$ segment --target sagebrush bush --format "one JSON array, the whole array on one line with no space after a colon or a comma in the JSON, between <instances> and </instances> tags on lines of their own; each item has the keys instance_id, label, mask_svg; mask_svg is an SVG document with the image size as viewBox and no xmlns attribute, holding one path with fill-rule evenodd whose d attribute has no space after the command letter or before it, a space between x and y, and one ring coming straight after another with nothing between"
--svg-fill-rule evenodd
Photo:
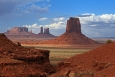
<instances>
[{"instance_id":1,"label":"sagebrush bush","mask_svg":"<svg viewBox=\"0 0 115 77\"><path fill-rule=\"evenodd\" d=\"M106 42L107 44L112 43L112 40L107 40Z\"/></svg>"}]
</instances>

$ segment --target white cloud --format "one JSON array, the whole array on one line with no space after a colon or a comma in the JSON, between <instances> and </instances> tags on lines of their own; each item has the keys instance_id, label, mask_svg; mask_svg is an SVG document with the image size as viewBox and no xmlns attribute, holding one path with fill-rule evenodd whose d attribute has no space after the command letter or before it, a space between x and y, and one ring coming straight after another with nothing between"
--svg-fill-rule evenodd
<instances>
[{"instance_id":1,"label":"white cloud","mask_svg":"<svg viewBox=\"0 0 115 77\"><path fill-rule=\"evenodd\" d=\"M80 14L83 15L93 15L95 13L82 13L84 14Z\"/></svg>"},{"instance_id":2,"label":"white cloud","mask_svg":"<svg viewBox=\"0 0 115 77\"><path fill-rule=\"evenodd\" d=\"M31 4L20 6L15 9L15 12L21 14L21 13L25 14L29 14L33 13L36 14L34 13L39 14L47 13L49 11L49 7L52 6L50 4L48 5L41 6L37 4L33 4L35 3Z\"/></svg>"},{"instance_id":3,"label":"white cloud","mask_svg":"<svg viewBox=\"0 0 115 77\"><path fill-rule=\"evenodd\" d=\"M104 37L109 36L114 36L114 33L113 35L115 28L115 14L108 14L96 15L93 13L86 13L81 15L90 15L88 16L82 17L82 16L78 18L80 18L81 26L82 24L81 28L82 26L82 32L88 36L93 37L97 37L106 36Z\"/></svg>"},{"instance_id":4,"label":"white cloud","mask_svg":"<svg viewBox=\"0 0 115 77\"><path fill-rule=\"evenodd\" d=\"M104 37L108 36L110 37L115 36L114 34L115 32L115 14L108 14L96 15L93 13L85 13L81 15L87 15L85 16L81 16L79 17L81 24L82 33L89 37ZM28 25L28 27L33 27L35 32L35 33L40 31L37 30L42 26L45 28L47 27L51 29L50 30L51 33L57 35L55 34L59 35L64 33L62 32L65 32L67 22L66 24L66 22L68 18L63 17L55 18L49 18L43 17L45 18L40 18L44 20L47 19L51 21L50 24L37 24L37 23L32 25ZM55 31L57 32L54 32Z\"/></svg>"},{"instance_id":5,"label":"white cloud","mask_svg":"<svg viewBox=\"0 0 115 77\"><path fill-rule=\"evenodd\" d=\"M39 21L43 21L48 19L48 21L52 22L50 24L46 24L42 25L42 24L39 26L48 27L52 29L61 29L65 28L66 24L66 21L67 19L63 17L56 18L52 18L42 17L44 18L40 18Z\"/></svg>"},{"instance_id":6,"label":"white cloud","mask_svg":"<svg viewBox=\"0 0 115 77\"><path fill-rule=\"evenodd\" d=\"M29 25L23 25L23 27L26 27L30 29L34 29L39 28L38 24L36 22L35 24Z\"/></svg>"},{"instance_id":7,"label":"white cloud","mask_svg":"<svg viewBox=\"0 0 115 77\"><path fill-rule=\"evenodd\" d=\"M53 18L54 21L64 21L66 19L64 17L61 17L57 18Z\"/></svg>"},{"instance_id":8,"label":"white cloud","mask_svg":"<svg viewBox=\"0 0 115 77\"><path fill-rule=\"evenodd\" d=\"M40 18L39 21L49 20L47 19L49 18L44 17L42 18Z\"/></svg>"},{"instance_id":9,"label":"white cloud","mask_svg":"<svg viewBox=\"0 0 115 77\"><path fill-rule=\"evenodd\" d=\"M46 27L48 27L52 29L60 29L65 28L66 23L64 22L60 22L62 21L56 23L52 23L48 25L43 25Z\"/></svg>"},{"instance_id":10,"label":"white cloud","mask_svg":"<svg viewBox=\"0 0 115 77\"><path fill-rule=\"evenodd\" d=\"M61 22L60 20L60 22L48 24L49 25L38 25L37 23L30 25L23 25L23 26L28 28L31 29L37 29L41 27L41 26L45 28L56 29L61 29L65 28L66 23L65 22Z\"/></svg>"},{"instance_id":11,"label":"white cloud","mask_svg":"<svg viewBox=\"0 0 115 77\"><path fill-rule=\"evenodd\" d=\"M49 1L51 0L0 0L0 6L1 12L0 10L0 15L4 15L12 13L14 14L19 13L19 14L22 13L31 13L29 12L34 13L35 12L40 13L44 13L48 12L48 8L51 7L51 6L52 5L48 4L43 7L42 5L42 7L39 5L34 3L37 3L35 2L39 3L41 1L43 2L44 1L44 3L48 1Z\"/></svg>"},{"instance_id":12,"label":"white cloud","mask_svg":"<svg viewBox=\"0 0 115 77\"><path fill-rule=\"evenodd\" d=\"M51 20L51 23L49 24L43 24L45 25L41 24L37 24L37 23L30 25L24 25L22 26L26 27L30 29L33 29L34 34L35 33L39 33L39 31L41 26L45 28L49 28L51 33L57 35L63 34L60 32L62 32L66 31L64 30L66 27L66 20L64 19L67 19L63 17L50 19L45 17L42 18L40 18L39 21L47 20L47 19ZM57 31L58 33L56 33ZM55 19L57 20L54 20ZM61 31L62 30L64 31ZM55 32L54 33L54 31L55 31ZM58 32L58 31L59 31L59 32Z\"/></svg>"},{"instance_id":13,"label":"white cloud","mask_svg":"<svg viewBox=\"0 0 115 77\"><path fill-rule=\"evenodd\" d=\"M97 23L101 22L106 23L114 23L115 19L115 14L107 14L97 15L96 17L96 15L92 13L90 16L84 17L79 17L82 24L91 24L93 22L97 22ZM90 14L88 14L86 12L85 16L86 14L88 15ZM83 13L83 15L84 15L84 14Z\"/></svg>"}]
</instances>

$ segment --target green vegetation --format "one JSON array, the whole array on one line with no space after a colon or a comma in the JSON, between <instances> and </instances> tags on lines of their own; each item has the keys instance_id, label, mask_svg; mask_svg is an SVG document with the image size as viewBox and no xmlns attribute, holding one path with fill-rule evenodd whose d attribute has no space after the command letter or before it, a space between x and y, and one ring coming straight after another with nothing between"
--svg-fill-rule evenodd
<instances>
[{"instance_id":1,"label":"green vegetation","mask_svg":"<svg viewBox=\"0 0 115 77\"><path fill-rule=\"evenodd\" d=\"M77 77L88 76L93 77L94 75L94 71L86 70L88 71L80 72L75 72L75 77Z\"/></svg>"},{"instance_id":2,"label":"green vegetation","mask_svg":"<svg viewBox=\"0 0 115 77\"><path fill-rule=\"evenodd\" d=\"M112 40L107 40L106 43L108 44L112 43Z\"/></svg>"}]
</instances>

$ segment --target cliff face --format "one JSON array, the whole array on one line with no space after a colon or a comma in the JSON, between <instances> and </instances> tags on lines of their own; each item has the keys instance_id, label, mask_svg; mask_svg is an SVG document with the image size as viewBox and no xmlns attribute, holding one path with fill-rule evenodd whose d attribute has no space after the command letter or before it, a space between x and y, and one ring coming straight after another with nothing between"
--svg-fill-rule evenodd
<instances>
[{"instance_id":1,"label":"cliff face","mask_svg":"<svg viewBox=\"0 0 115 77\"><path fill-rule=\"evenodd\" d=\"M40 33L37 34L37 37L40 38L54 38L57 37L52 34L50 34L50 32L49 28L44 28L44 32L43 30L43 26L42 28L41 26Z\"/></svg>"},{"instance_id":2,"label":"cliff face","mask_svg":"<svg viewBox=\"0 0 115 77\"><path fill-rule=\"evenodd\" d=\"M39 35L40 34L46 34L50 35L50 33L49 28L44 28L44 32L43 29L43 27L41 27Z\"/></svg>"},{"instance_id":3,"label":"cliff face","mask_svg":"<svg viewBox=\"0 0 115 77\"><path fill-rule=\"evenodd\" d=\"M43 27L40 28L40 33L43 33Z\"/></svg>"},{"instance_id":4,"label":"cliff face","mask_svg":"<svg viewBox=\"0 0 115 77\"><path fill-rule=\"evenodd\" d=\"M11 34L22 33L27 32L28 34L28 28L24 27L16 27L12 28L12 29L7 31L8 34L13 33Z\"/></svg>"},{"instance_id":5,"label":"cliff face","mask_svg":"<svg viewBox=\"0 0 115 77\"><path fill-rule=\"evenodd\" d=\"M75 18L71 17L69 18L71 19L67 20L67 24L66 31L65 33L58 37L53 40L46 41L43 43L47 44L51 44L62 45L87 45L90 44L88 45L94 44L98 44L98 43L87 37L83 34L82 35L81 29L81 25L79 19L80 18Z\"/></svg>"},{"instance_id":6,"label":"cliff face","mask_svg":"<svg viewBox=\"0 0 115 77\"><path fill-rule=\"evenodd\" d=\"M7 38L4 34L0 34L0 67L3 67L1 68L0 69L0 74L4 76L5 77L19 77L17 76L24 77L40 77L44 76L42 77L47 76L45 75L49 73L50 75L51 73L56 71L54 69L51 65L49 61L49 55L50 51L48 50L41 50L33 48L27 48L23 47L18 43L16 44L11 41L8 39Z\"/></svg>"},{"instance_id":7,"label":"cliff face","mask_svg":"<svg viewBox=\"0 0 115 77\"><path fill-rule=\"evenodd\" d=\"M44 30L44 34L50 34L49 29L50 28L45 28Z\"/></svg>"},{"instance_id":8,"label":"cliff face","mask_svg":"<svg viewBox=\"0 0 115 77\"><path fill-rule=\"evenodd\" d=\"M70 17L69 21L68 19L67 22L66 33L77 32L75 33L81 34L81 25L79 19L80 18L76 18Z\"/></svg>"}]
</instances>

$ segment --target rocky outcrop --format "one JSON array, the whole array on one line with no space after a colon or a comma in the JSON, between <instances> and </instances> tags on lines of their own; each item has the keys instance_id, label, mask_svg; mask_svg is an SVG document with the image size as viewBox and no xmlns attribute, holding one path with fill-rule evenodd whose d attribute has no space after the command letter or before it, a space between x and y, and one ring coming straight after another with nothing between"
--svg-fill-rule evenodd
<instances>
[{"instance_id":1,"label":"rocky outcrop","mask_svg":"<svg viewBox=\"0 0 115 77\"><path fill-rule=\"evenodd\" d=\"M55 35L50 34L49 28L44 28L44 32L43 29L43 27L42 26L39 34L38 32L37 36L40 38L55 38L57 36L53 36Z\"/></svg>"},{"instance_id":2,"label":"rocky outcrop","mask_svg":"<svg viewBox=\"0 0 115 77\"><path fill-rule=\"evenodd\" d=\"M60 77L60 76L67 77L103 77L103 76L107 77L105 76L110 77L114 77L115 75L114 70L115 72L115 42L108 44L106 44L95 49L88 52L86 52L82 54L77 54L74 56L68 59L64 60L64 61L57 64L57 71L58 69L57 73L54 74L48 77L57 77L55 76Z\"/></svg>"},{"instance_id":3,"label":"rocky outcrop","mask_svg":"<svg viewBox=\"0 0 115 77\"><path fill-rule=\"evenodd\" d=\"M37 77L35 76L40 77L44 77L44 76L46 77L47 74L50 74L56 71L54 69L51 65L49 59L49 55L50 51L48 50L41 50L33 48L34 47L30 48L23 47L18 43L16 44L11 41L8 39L7 38L4 34L0 34L0 67L3 67L1 68L0 69L0 76L2 75L4 77L19 77L17 76L24 77Z\"/></svg>"},{"instance_id":4,"label":"rocky outcrop","mask_svg":"<svg viewBox=\"0 0 115 77\"><path fill-rule=\"evenodd\" d=\"M50 34L49 29L50 28L45 28L44 30L44 34Z\"/></svg>"},{"instance_id":5,"label":"rocky outcrop","mask_svg":"<svg viewBox=\"0 0 115 77\"><path fill-rule=\"evenodd\" d=\"M55 36L51 34L50 33L49 28L45 28L43 32L43 27L40 28L40 33L36 34L32 32L32 28L30 32L29 32L28 28L24 27L15 27L11 29L4 33L8 38L13 39L26 38L32 39L31 38L33 39L34 37L35 39L38 38L55 38Z\"/></svg>"},{"instance_id":6,"label":"rocky outcrop","mask_svg":"<svg viewBox=\"0 0 115 77\"><path fill-rule=\"evenodd\" d=\"M7 31L6 34L11 34L24 33L28 33L28 28L24 27L16 27L12 28L12 29Z\"/></svg>"},{"instance_id":7,"label":"rocky outcrop","mask_svg":"<svg viewBox=\"0 0 115 77\"><path fill-rule=\"evenodd\" d=\"M43 27L40 28L40 33L43 33Z\"/></svg>"},{"instance_id":8,"label":"rocky outcrop","mask_svg":"<svg viewBox=\"0 0 115 77\"><path fill-rule=\"evenodd\" d=\"M41 27L40 32L38 35L40 34L49 35L50 35L50 33L49 28L44 28L44 32L43 29L43 27Z\"/></svg>"},{"instance_id":9,"label":"rocky outcrop","mask_svg":"<svg viewBox=\"0 0 115 77\"><path fill-rule=\"evenodd\" d=\"M70 17L69 21L68 19L67 22L66 33L77 32L75 33L81 34L81 25L79 19L80 18L76 18Z\"/></svg>"},{"instance_id":10,"label":"rocky outcrop","mask_svg":"<svg viewBox=\"0 0 115 77\"><path fill-rule=\"evenodd\" d=\"M83 34L82 35L81 29L81 25L79 19L80 18L76 18L70 17L68 21L67 19L67 23L66 32L60 36L52 40L44 41L40 43L48 44L63 45L89 45L98 44L98 43L87 37Z\"/></svg>"}]
</instances>

